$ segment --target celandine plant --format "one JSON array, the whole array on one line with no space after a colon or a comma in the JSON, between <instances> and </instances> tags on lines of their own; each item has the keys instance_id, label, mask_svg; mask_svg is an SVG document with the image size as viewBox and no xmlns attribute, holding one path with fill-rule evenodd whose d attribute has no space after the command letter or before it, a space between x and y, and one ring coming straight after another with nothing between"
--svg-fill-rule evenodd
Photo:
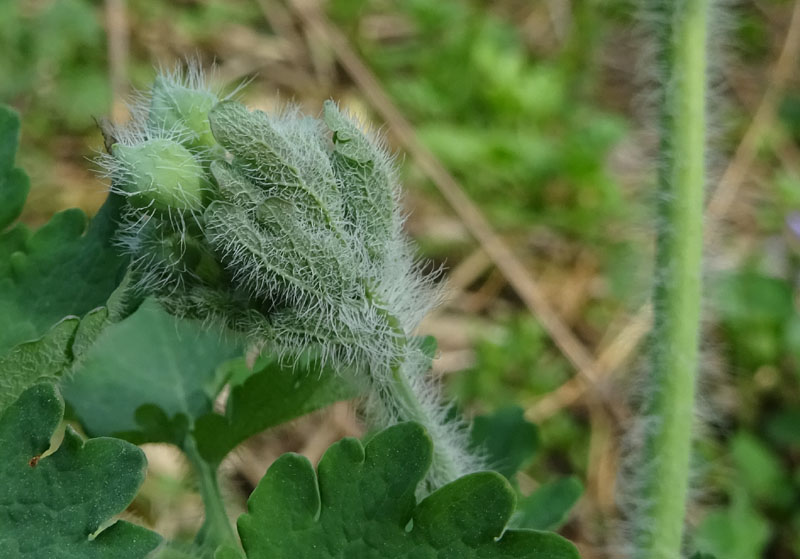
<instances>
[{"instance_id":1,"label":"celandine plant","mask_svg":"<svg viewBox=\"0 0 800 559\"><path fill-rule=\"evenodd\" d=\"M103 165L112 180L112 194L88 227L81 211L64 211L34 234L15 222L27 195L27 177L13 166L19 123L13 111L0 106L0 341L0 551L3 558L126 559L321 559L350 558L577 559L576 546L550 532L578 497L572 483L569 497L552 504L535 496L515 517L517 493L508 479L534 451L535 429L516 412L485 418L470 433L470 446L500 436L485 452L504 471L474 471L481 463L469 454L464 426L446 417L433 383L427 377L431 346L412 335L419 321L439 298L432 277L423 274L404 235L394 166L380 140L328 102L322 120L302 116L293 108L272 116L217 97L194 71L164 74L134 107L130 124L110 130ZM246 438L338 401L366 394L367 414L375 430L367 443L347 437L328 448L316 470L306 458L292 453L279 457L259 483L233 530L218 483L217 470L224 458ZM193 468L205 508L205 520L192 544L167 542L143 527L110 519L128 506L144 479L146 460L135 442L169 442L182 450ZM65 411L61 394L90 440L68 429L60 448L48 451L53 433ZM265 350L251 367L242 359L244 336ZM215 411L214 403L225 385L230 388L223 412ZM516 441L513 449L502 448L508 437Z\"/></svg>"},{"instance_id":2,"label":"celandine plant","mask_svg":"<svg viewBox=\"0 0 800 559\"><path fill-rule=\"evenodd\" d=\"M434 441L434 456L428 482L432 490L478 468L479 460L467 452L462 424L447 418L433 382L427 378L430 361L413 332L439 296L432 276L424 274L402 229L403 217L398 201L399 185L393 160L381 139L328 101L321 120L301 115L293 106L274 115L249 109L234 100L219 100L205 85L197 69L158 77L149 96L144 96L132 110L133 121L117 130L111 152L100 160L112 180L113 190L126 197L125 224L117 240L131 256L137 289L154 295L175 314L220 322L285 358L292 359L312 347L337 370L353 372L368 394L368 418L376 428L410 420L422 423Z\"/></svg>"},{"instance_id":3,"label":"celandine plant","mask_svg":"<svg viewBox=\"0 0 800 559\"><path fill-rule=\"evenodd\" d=\"M13 165L18 137L17 115L0 106L0 480L0 557L90 558L339 559L344 558L577 559L577 549L540 522L564 516L564 507L535 493L514 518L516 492L501 473L481 471L480 453L469 452L464 424L450 418L429 375L430 357L414 329L440 298L433 276L424 272L403 232L396 169L381 139L328 101L319 120L290 107L274 115L252 110L207 88L198 70L162 74L133 107L131 123L109 130L109 152L99 159L111 180L112 196L86 229L82 212L64 211L34 234L15 222L27 197L27 176ZM635 504L624 538L632 558L674 559L682 555L698 353L705 131L706 32L710 0L653 1L658 18L663 76L659 224L653 353L642 412L643 437L626 490ZM378 432L366 443L346 438L327 450L316 471L307 459L290 453L279 458L260 481L233 531L217 484L216 468L235 446L253 434L358 393L366 395L366 416ZM144 453L128 442L172 442L186 453L198 476L206 517L193 547L160 546L160 537L147 529L109 518L125 509L144 480ZM500 433L493 442L533 436L519 413L485 421L470 435ZM65 411L61 393L88 434L103 437L85 441L69 427L60 448L50 451L50 440ZM252 369L241 361L241 345L223 333L237 331L277 360L262 356ZM224 413L215 412L212 404L226 383L231 387ZM126 301L131 291L148 297L137 305ZM526 458L500 456L518 467Z\"/></svg>"}]
</instances>

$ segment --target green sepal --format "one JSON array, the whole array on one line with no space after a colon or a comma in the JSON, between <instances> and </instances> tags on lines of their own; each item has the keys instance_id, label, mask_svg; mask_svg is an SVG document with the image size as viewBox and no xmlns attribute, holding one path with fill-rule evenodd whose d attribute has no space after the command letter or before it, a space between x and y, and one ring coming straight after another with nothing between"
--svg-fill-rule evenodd
<instances>
[{"instance_id":1,"label":"green sepal","mask_svg":"<svg viewBox=\"0 0 800 559\"><path fill-rule=\"evenodd\" d=\"M214 148L218 144L212 135L208 118L208 113L218 100L214 94L206 90L189 88L178 84L164 76L158 75L155 80L151 90L151 100L148 123L151 129L157 132L169 131L181 136L181 142L187 147L199 149Z\"/></svg>"},{"instance_id":2,"label":"green sepal","mask_svg":"<svg viewBox=\"0 0 800 559\"><path fill-rule=\"evenodd\" d=\"M162 212L175 211L197 211L202 209L206 179L204 169L189 150L176 141L164 138L155 138L133 145L115 144L112 148L112 154L120 163L122 172L116 181L119 187L130 194L129 201L137 207L146 208L151 207Z\"/></svg>"}]
</instances>

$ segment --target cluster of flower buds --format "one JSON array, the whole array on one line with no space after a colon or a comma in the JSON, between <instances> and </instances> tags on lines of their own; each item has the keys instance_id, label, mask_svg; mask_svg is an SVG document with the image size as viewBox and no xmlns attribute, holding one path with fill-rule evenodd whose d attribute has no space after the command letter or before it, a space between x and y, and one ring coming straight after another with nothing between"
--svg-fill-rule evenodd
<instances>
[{"instance_id":1,"label":"cluster of flower buds","mask_svg":"<svg viewBox=\"0 0 800 559\"><path fill-rule=\"evenodd\" d=\"M116 143L100 160L112 181L112 190L127 198L119 242L130 255L137 288L158 298L174 313L215 321L247 334L279 355L294 355L312 347L338 368L353 370L374 396L371 408L381 424L409 418L425 423L434 438L453 439L457 427L448 426L434 390L424 376L428 365L412 332L438 299L432 277L423 274L403 231L403 217L398 199L399 187L394 161L381 139L327 101L321 119L307 117L291 106L276 114L254 111L231 99L221 99L205 85L199 72L191 69L187 75L176 73L158 76L150 92L132 109L132 122L114 131ZM450 461L441 483L465 473L451 464L470 462L461 457Z\"/></svg>"}]
</instances>

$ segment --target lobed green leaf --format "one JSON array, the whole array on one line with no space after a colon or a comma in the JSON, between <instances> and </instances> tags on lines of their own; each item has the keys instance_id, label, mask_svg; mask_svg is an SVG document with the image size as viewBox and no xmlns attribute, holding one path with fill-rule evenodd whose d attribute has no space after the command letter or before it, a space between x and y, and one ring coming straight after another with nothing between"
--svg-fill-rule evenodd
<instances>
[{"instance_id":1,"label":"lobed green leaf","mask_svg":"<svg viewBox=\"0 0 800 559\"><path fill-rule=\"evenodd\" d=\"M44 226L33 234L22 224L9 228L21 212L29 189L29 180L22 170L13 167L19 135L19 117L9 108L0 104L0 356L18 344L38 339L63 318L72 315L80 317L104 304L119 282L126 260L112 247L112 236L116 228L120 199L111 195L87 229L87 218L80 210L72 209L57 214Z\"/></svg>"},{"instance_id":2,"label":"lobed green leaf","mask_svg":"<svg viewBox=\"0 0 800 559\"><path fill-rule=\"evenodd\" d=\"M487 464L494 470L500 473L510 480L514 474L530 462L537 451L540 444L538 428L524 418L524 410L518 406L511 406L497 410L492 415L479 416L474 419L471 432L471 442L476 451L485 455Z\"/></svg>"},{"instance_id":3,"label":"lobed green leaf","mask_svg":"<svg viewBox=\"0 0 800 559\"><path fill-rule=\"evenodd\" d=\"M318 477L308 460L296 454L285 454L273 464L248 501L248 513L239 518L238 528L248 558L289 557L296 559L340 559L356 557L360 559L504 559L509 558L552 559L577 559L578 553L574 546L556 534L527 530L504 530L514 507L515 495L507 481L496 472L480 472L463 477L431 494L420 503L416 503L416 490L431 465L432 444L425 430L417 423L401 423L378 433L364 446L356 439L345 439L333 445L320 461Z\"/></svg>"},{"instance_id":4,"label":"lobed green leaf","mask_svg":"<svg viewBox=\"0 0 800 559\"><path fill-rule=\"evenodd\" d=\"M179 445L193 420L211 411L213 399L221 388L216 369L222 363L243 353L241 341L218 331L205 329L198 321L178 319L170 315L153 300L147 299L130 317L106 328L87 351L81 364L63 387L64 394L84 427L90 434L123 436L134 442L173 442Z\"/></svg>"},{"instance_id":5,"label":"lobed green leaf","mask_svg":"<svg viewBox=\"0 0 800 559\"><path fill-rule=\"evenodd\" d=\"M18 227L0 237L0 256L9 255L0 266L0 354L7 352L13 345L40 337L50 328L66 316L83 316L91 310L104 305L118 284L124 271L126 260L118 254L112 245L112 233L115 228L119 202L116 196L111 196L87 228L87 218L79 209L67 210L56 215L43 227L31 235Z\"/></svg>"},{"instance_id":6,"label":"lobed green leaf","mask_svg":"<svg viewBox=\"0 0 800 559\"><path fill-rule=\"evenodd\" d=\"M54 386L50 384L38 384L24 392L0 417L0 556L11 559L108 559L141 559L158 546L161 537L146 529L120 520L108 526L112 516L123 511L134 497L145 476L146 460L141 450L126 442L107 438L84 441L68 426L63 441L55 452L46 455L54 431L63 417L64 405Z\"/></svg>"},{"instance_id":7,"label":"lobed green leaf","mask_svg":"<svg viewBox=\"0 0 800 559\"><path fill-rule=\"evenodd\" d=\"M0 412L18 398L22 392L40 380L55 380L72 361L72 357L69 347L75 335L80 321L73 316L63 320L55 326L40 339L15 346L5 355L0 358Z\"/></svg>"}]
</instances>

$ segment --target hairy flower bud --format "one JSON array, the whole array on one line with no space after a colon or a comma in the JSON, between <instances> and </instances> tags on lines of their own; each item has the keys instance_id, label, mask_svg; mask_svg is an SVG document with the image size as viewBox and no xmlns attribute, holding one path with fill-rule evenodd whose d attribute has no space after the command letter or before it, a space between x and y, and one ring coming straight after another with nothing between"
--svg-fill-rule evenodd
<instances>
[{"instance_id":1,"label":"hairy flower bud","mask_svg":"<svg viewBox=\"0 0 800 559\"><path fill-rule=\"evenodd\" d=\"M152 207L157 210L167 211L171 209L185 211L197 211L203 208L203 193L206 181L203 167L188 150L176 141L164 138L155 138L133 145L115 144L112 148L112 154L118 162L121 172L118 187L129 195L130 202L139 207Z\"/></svg>"},{"instance_id":2,"label":"hairy flower bud","mask_svg":"<svg viewBox=\"0 0 800 559\"><path fill-rule=\"evenodd\" d=\"M281 356L294 356L313 348L324 360L360 379L370 397L369 414L378 425L407 420L420 421L437 441L430 485L436 487L476 468L466 449L463 429L448 419L447 409L439 404L436 388L425 378L429 363L413 333L426 313L437 303L439 293L430 274L424 274L402 229L403 215L398 201L399 183L393 160L383 141L331 102L325 104L323 120L305 116L292 106L278 113L252 111L238 102L217 99L202 82L199 71L191 69L186 74L174 73L158 77L146 106L135 107L133 123L118 132L121 140L102 161L128 201L118 242L130 253L138 289L159 298L171 312L221 322L252 337L259 345Z\"/></svg>"},{"instance_id":3,"label":"hairy flower bud","mask_svg":"<svg viewBox=\"0 0 800 559\"><path fill-rule=\"evenodd\" d=\"M211 131L208 116L209 111L218 101L217 96L207 90L188 87L170 76L157 76L152 88L148 124L154 130L170 131L180 135L183 144L188 147L198 149L205 149L217 147L217 143Z\"/></svg>"},{"instance_id":4,"label":"hairy flower bud","mask_svg":"<svg viewBox=\"0 0 800 559\"><path fill-rule=\"evenodd\" d=\"M342 189L347 218L355 227L370 232L365 239L369 244L367 248L373 258L381 259L385 254L384 245L399 233L400 224L395 196L396 179L392 161L381 143L363 132L356 121L340 111L335 102L327 101L324 106L324 121L332 132L333 152L331 156L331 163L342 184L348 186Z\"/></svg>"}]
</instances>

